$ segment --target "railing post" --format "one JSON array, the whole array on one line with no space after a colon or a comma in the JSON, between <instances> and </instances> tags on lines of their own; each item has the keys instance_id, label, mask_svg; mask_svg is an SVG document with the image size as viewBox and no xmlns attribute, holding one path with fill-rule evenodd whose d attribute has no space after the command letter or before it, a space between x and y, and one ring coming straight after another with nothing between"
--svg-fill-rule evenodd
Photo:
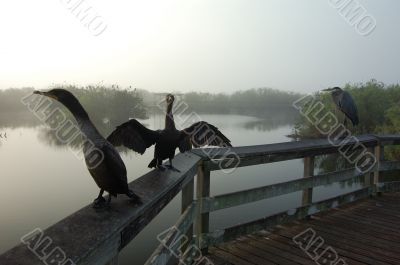
<instances>
[{"instance_id":1,"label":"railing post","mask_svg":"<svg viewBox=\"0 0 400 265\"><path fill-rule=\"evenodd\" d=\"M304 172L303 177L312 177L314 174L314 157L305 157L304 160ZM308 188L303 190L302 201L302 205L304 206L312 203L312 198L313 188Z\"/></svg>"},{"instance_id":2,"label":"railing post","mask_svg":"<svg viewBox=\"0 0 400 265\"><path fill-rule=\"evenodd\" d=\"M379 171L381 159L382 160L384 159L384 155L383 146L382 148L379 142L374 148L374 154L376 161L375 170L374 168L373 177L373 184L374 194L381 195L381 192L379 186L378 188L378 184L380 180L379 176L380 176Z\"/></svg>"},{"instance_id":3,"label":"railing post","mask_svg":"<svg viewBox=\"0 0 400 265\"><path fill-rule=\"evenodd\" d=\"M364 187L371 187L373 180L374 171L371 171L367 172L364 176ZM374 152L375 154L375 146L373 147L368 147L367 151L375 155Z\"/></svg>"},{"instance_id":4,"label":"railing post","mask_svg":"<svg viewBox=\"0 0 400 265\"><path fill-rule=\"evenodd\" d=\"M187 208L188 207L193 203L194 191L194 178L192 178L192 180L186 184L186 185L182 190L181 212L183 214ZM185 252L190 245L191 245L193 237L193 225L191 225L186 234L187 242L182 242L182 246L181 253L185 253Z\"/></svg>"},{"instance_id":5,"label":"railing post","mask_svg":"<svg viewBox=\"0 0 400 265\"><path fill-rule=\"evenodd\" d=\"M208 249L206 248L202 248L202 239L203 241L202 234L209 233L209 213L202 213L203 206L203 202L202 198L209 197L210 193L210 171L205 163L201 162L199 165L197 175L197 187L196 196L198 203L198 213L196 219L196 234L197 246L200 247L203 253L207 253Z\"/></svg>"}]
</instances>

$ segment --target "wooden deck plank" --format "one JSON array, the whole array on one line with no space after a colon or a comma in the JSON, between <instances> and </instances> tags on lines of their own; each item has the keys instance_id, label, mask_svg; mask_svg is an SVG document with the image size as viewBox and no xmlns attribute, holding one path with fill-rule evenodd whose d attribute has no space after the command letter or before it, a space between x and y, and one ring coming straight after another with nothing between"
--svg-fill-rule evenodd
<instances>
[{"instance_id":1,"label":"wooden deck plank","mask_svg":"<svg viewBox=\"0 0 400 265\"><path fill-rule=\"evenodd\" d=\"M288 244L298 248L301 250L297 245L295 245L291 239L280 235L278 234L274 234L270 237L273 238L274 242L280 242L283 244ZM345 257L345 260L348 261L350 260L352 262L347 262L347 264L352 264L357 265L366 264L359 261L358 260L347 257ZM311 260L315 265L315 262L303 252L304 257L305 257Z\"/></svg>"},{"instance_id":2,"label":"wooden deck plank","mask_svg":"<svg viewBox=\"0 0 400 265\"><path fill-rule=\"evenodd\" d=\"M246 250L239 248L237 244L232 245L232 244L226 244L219 246L219 248L236 256L250 263L252 263L258 265L271 265L276 264L278 263L271 262L262 257L260 257Z\"/></svg>"},{"instance_id":3,"label":"wooden deck plank","mask_svg":"<svg viewBox=\"0 0 400 265\"><path fill-rule=\"evenodd\" d=\"M235 265L254 265L254 264L235 256L228 252L224 250L217 248L213 248L213 249L210 253L212 254L211 257L217 257L218 258ZM210 259L213 260L212 258Z\"/></svg>"},{"instance_id":4,"label":"wooden deck plank","mask_svg":"<svg viewBox=\"0 0 400 265\"><path fill-rule=\"evenodd\" d=\"M310 259L304 257L304 253L300 251L295 254L294 247L293 249L289 247L287 248L282 247L282 245L285 246L287 245L281 244L281 247L277 246L278 242L274 241L272 244L265 239L264 240L260 240L259 241L260 237L252 237L254 238L249 238L249 239L246 243L253 247L258 248L271 254L274 254L280 257L284 257L285 258L296 262L296 263L305 265L314 264Z\"/></svg>"},{"instance_id":5,"label":"wooden deck plank","mask_svg":"<svg viewBox=\"0 0 400 265\"><path fill-rule=\"evenodd\" d=\"M210 248L210 252L221 260L229 261L222 256L229 253L229 257L233 256L240 261L246 261L245 265L252 264L315 264L315 262L293 242L292 238L308 228L311 228L325 241L321 248L313 246L308 250L314 250L320 254L328 246L332 247L347 264L395 265L400 263L400 192L394 193L385 193L384 196L361 200L329 211L317 214L310 219L293 222L282 226L277 226L270 230L242 237L232 241Z\"/></svg>"},{"instance_id":6,"label":"wooden deck plank","mask_svg":"<svg viewBox=\"0 0 400 265\"><path fill-rule=\"evenodd\" d=\"M248 252L255 256L260 257L272 263L276 262L280 264L293 265L297 264L291 260L281 256L276 253L272 253L256 247L253 247L246 242L241 241L236 243L236 246L240 249L244 250Z\"/></svg>"},{"instance_id":7,"label":"wooden deck plank","mask_svg":"<svg viewBox=\"0 0 400 265\"><path fill-rule=\"evenodd\" d=\"M386 233L391 234L396 233L397 231L397 229L388 227L389 226L383 226L380 224L378 224L369 220L357 218L354 218L354 216L342 214L342 215L335 217L335 218L339 219L348 220L352 221L354 224L363 225L367 225L375 229L380 229ZM327 216L323 218L331 219L331 217Z\"/></svg>"},{"instance_id":8,"label":"wooden deck plank","mask_svg":"<svg viewBox=\"0 0 400 265\"><path fill-rule=\"evenodd\" d=\"M363 223L356 223L352 219L350 224L350 222L346 223L346 228L361 234L370 235L381 239L393 241L397 242L398 238L396 235L393 235L393 232L388 231L383 228L385 227L377 226L373 226L369 224ZM344 220L339 217L335 218L331 218L325 217L322 221L321 225L326 224L324 225L328 225L331 227L338 227L340 222L337 222L337 220ZM319 224L319 222L315 220L314 224ZM321 220L319 219L313 219L316 220ZM350 220L346 220L344 221L348 221Z\"/></svg>"},{"instance_id":9,"label":"wooden deck plank","mask_svg":"<svg viewBox=\"0 0 400 265\"><path fill-rule=\"evenodd\" d=\"M378 245L370 242L374 239L373 238L361 237L363 238L350 237L346 234L342 234L335 228L333 233L330 233L326 230L321 229L321 226L309 223L308 226L314 229L326 240L328 240L331 245L337 244L337 245L341 246L345 245L347 249L351 250L362 255L374 257L376 259L393 264L400 264L400 260L398 255L392 253L391 248L382 247L382 245Z\"/></svg>"},{"instance_id":10,"label":"wooden deck plank","mask_svg":"<svg viewBox=\"0 0 400 265\"><path fill-rule=\"evenodd\" d=\"M339 243L338 243L330 238L327 238L325 234L324 234L319 231L317 231L317 235L322 237L325 241L326 244L333 247L340 257L341 256L348 257L363 263L365 264L378 265L387 265L391 263L388 263L382 262L372 257L367 256L363 253L356 252L347 245L343 245ZM280 229L275 232L282 236L287 238L289 240L291 239L303 230L298 230Z\"/></svg>"}]
</instances>

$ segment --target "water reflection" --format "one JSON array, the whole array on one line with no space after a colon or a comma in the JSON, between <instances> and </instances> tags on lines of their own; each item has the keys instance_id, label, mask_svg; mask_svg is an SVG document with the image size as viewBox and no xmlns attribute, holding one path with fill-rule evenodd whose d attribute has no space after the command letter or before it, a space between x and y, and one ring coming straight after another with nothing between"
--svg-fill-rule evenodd
<instances>
[{"instance_id":1,"label":"water reflection","mask_svg":"<svg viewBox=\"0 0 400 265\"><path fill-rule=\"evenodd\" d=\"M68 146L73 149L77 149L81 147L82 137L71 137L71 141L64 142L58 138L59 134L67 133L63 127L53 131L49 126L41 122L32 114L27 114L25 115L17 116L18 118L14 120L0 120L0 128L15 128L22 127L27 128L31 127L38 131L38 140L44 144L55 148ZM293 121L293 116L281 116L281 118L273 118L263 119L259 118L235 115L202 115L208 122L213 123L229 123L223 126L230 126L247 130L254 130L262 132L267 132L272 131L284 126L289 126ZM157 115L153 115L148 119L144 120L138 119L145 126L152 129L159 129L163 128L163 115L158 114ZM111 133L118 124L110 124L112 123L97 120L97 122L94 122L96 127L100 132L105 137ZM186 117L177 117L176 120L186 120ZM75 125L76 123L72 118L71 120ZM121 148L125 153L127 149ZM178 129L180 127L178 123L177 125Z\"/></svg>"},{"instance_id":2,"label":"water reflection","mask_svg":"<svg viewBox=\"0 0 400 265\"><path fill-rule=\"evenodd\" d=\"M41 123L32 113L26 112L21 113L17 112L12 112L14 113L1 113L0 116L0 131L1 131L6 128L19 128L23 127L23 128L39 126Z\"/></svg>"},{"instance_id":3,"label":"water reflection","mask_svg":"<svg viewBox=\"0 0 400 265\"><path fill-rule=\"evenodd\" d=\"M3 240L0 241L0 254L19 242L19 238L36 227L45 228L91 202L97 194L97 188L87 171L83 161L79 160L69 149L80 149L80 139L67 144L58 140L54 131L31 115L31 121L24 123L25 118L21 118L13 123L7 120L6 125L0 123L0 132L7 132L7 139L0 139L0 167L2 171L0 181L7 184L0 193L0 207L2 214L0 221L0 230ZM252 117L236 115L201 115L201 119L213 124L231 139L234 146L263 144L285 142L291 140L285 136L291 132L292 126L289 122L291 118L280 121L268 120ZM301 159L241 168L228 175L218 171L211 173L211 194L216 195L285 181L301 177L303 173L303 163ZM124 249L120 256L120 264L143 264L157 244L157 234L175 223L180 213L180 196L177 196L128 247ZM210 228L220 228L262 217L298 206L301 194L297 192L276 198L213 213L211 217ZM127 168L129 182L149 171L147 165L153 154L153 149L151 148L142 156L126 150L121 153ZM314 190L315 199L319 200L330 196L337 195L339 190L347 193L350 188L344 189L339 184ZM152 129L163 129L165 116L161 115L151 115L149 119L140 121ZM339 158L330 159L321 157L317 164L321 172L328 172L337 167L336 162ZM113 130L114 125L97 121L96 125L105 137ZM177 117L178 121L186 117Z\"/></svg>"},{"instance_id":4,"label":"water reflection","mask_svg":"<svg viewBox=\"0 0 400 265\"><path fill-rule=\"evenodd\" d=\"M296 119L296 114L294 113L271 113L268 117L262 118L259 119L254 121L250 121L243 123L243 128L251 130L264 131L271 131L275 129L280 127L294 124L294 123Z\"/></svg>"}]
</instances>

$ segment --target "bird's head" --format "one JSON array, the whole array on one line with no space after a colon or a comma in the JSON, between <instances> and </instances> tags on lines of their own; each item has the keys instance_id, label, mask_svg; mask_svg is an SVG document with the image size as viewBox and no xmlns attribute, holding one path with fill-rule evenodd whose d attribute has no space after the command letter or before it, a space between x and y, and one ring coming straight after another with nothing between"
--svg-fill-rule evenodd
<instances>
[{"instance_id":1,"label":"bird's head","mask_svg":"<svg viewBox=\"0 0 400 265\"><path fill-rule=\"evenodd\" d=\"M167 94L166 97L166 102L169 104L173 103L175 98L174 97L172 94Z\"/></svg>"},{"instance_id":2,"label":"bird's head","mask_svg":"<svg viewBox=\"0 0 400 265\"><path fill-rule=\"evenodd\" d=\"M61 103L66 107L72 112L77 114L79 113L83 115L86 114L86 113L76 97L70 92L64 89L62 89L57 88L45 92L43 91L34 91L33 94L36 94L48 97L53 99L56 100Z\"/></svg>"},{"instance_id":3,"label":"bird's head","mask_svg":"<svg viewBox=\"0 0 400 265\"><path fill-rule=\"evenodd\" d=\"M41 95L46 96L55 100L60 101L58 102L65 104L63 105L68 105L68 103L72 103L73 101L77 100L74 95L70 92L64 89L53 89L45 92L43 91L34 91L33 94L37 94Z\"/></svg>"},{"instance_id":4,"label":"bird's head","mask_svg":"<svg viewBox=\"0 0 400 265\"><path fill-rule=\"evenodd\" d=\"M344 91L339 87L331 87L333 88L329 88L321 90L321 91L328 92L339 92Z\"/></svg>"}]
</instances>

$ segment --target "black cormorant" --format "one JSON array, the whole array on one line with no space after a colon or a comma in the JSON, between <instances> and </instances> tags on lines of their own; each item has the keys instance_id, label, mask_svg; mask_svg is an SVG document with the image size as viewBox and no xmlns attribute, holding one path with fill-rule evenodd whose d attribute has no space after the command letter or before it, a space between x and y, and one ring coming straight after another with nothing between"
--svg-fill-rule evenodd
<instances>
[{"instance_id":1,"label":"black cormorant","mask_svg":"<svg viewBox=\"0 0 400 265\"><path fill-rule=\"evenodd\" d=\"M74 95L68 91L63 89L53 89L47 92L34 91L34 93L52 98L63 104L74 116L85 139L83 147L83 151L87 167L91 175L100 189L100 192L98 196L95 200L93 206L97 208L104 206L105 202L103 195L104 191L109 192L108 205L109 205L112 196L117 196L117 194L125 194L135 202L139 202L140 198L129 189L127 181L127 175L126 168L118 152L98 131L91 121L87 113ZM89 150L96 150L101 153L101 160L97 161L95 165L92 163L93 155Z\"/></svg>"},{"instance_id":2,"label":"black cormorant","mask_svg":"<svg viewBox=\"0 0 400 265\"><path fill-rule=\"evenodd\" d=\"M323 91L327 91L331 92L332 98L335 104L339 109L341 111L345 114L345 116L343 124L346 126L346 117L351 120L351 121L353 125L354 126L358 125L359 121L358 112L357 107L353 99L350 94L346 91L343 90L339 87L332 87L334 88L330 88L322 90Z\"/></svg>"},{"instance_id":3,"label":"black cormorant","mask_svg":"<svg viewBox=\"0 0 400 265\"><path fill-rule=\"evenodd\" d=\"M151 130L142 125L138 120L132 119L118 126L110 135L107 140L115 146L123 145L141 154L149 147L155 143L154 158L147 167L151 168L156 167L162 170L166 169L162 165L163 159L169 159L169 164L168 168L179 171L172 166L172 159L174 158L176 148L179 148L180 152L184 152L190 150L192 146L197 147L208 145L225 147L232 146L229 139L224 135L214 126L204 121L196 122L191 126L183 130L177 130L175 124L172 111L174 100L174 96L170 94L166 95L167 109L165 120L165 128L162 130Z\"/></svg>"}]
</instances>

